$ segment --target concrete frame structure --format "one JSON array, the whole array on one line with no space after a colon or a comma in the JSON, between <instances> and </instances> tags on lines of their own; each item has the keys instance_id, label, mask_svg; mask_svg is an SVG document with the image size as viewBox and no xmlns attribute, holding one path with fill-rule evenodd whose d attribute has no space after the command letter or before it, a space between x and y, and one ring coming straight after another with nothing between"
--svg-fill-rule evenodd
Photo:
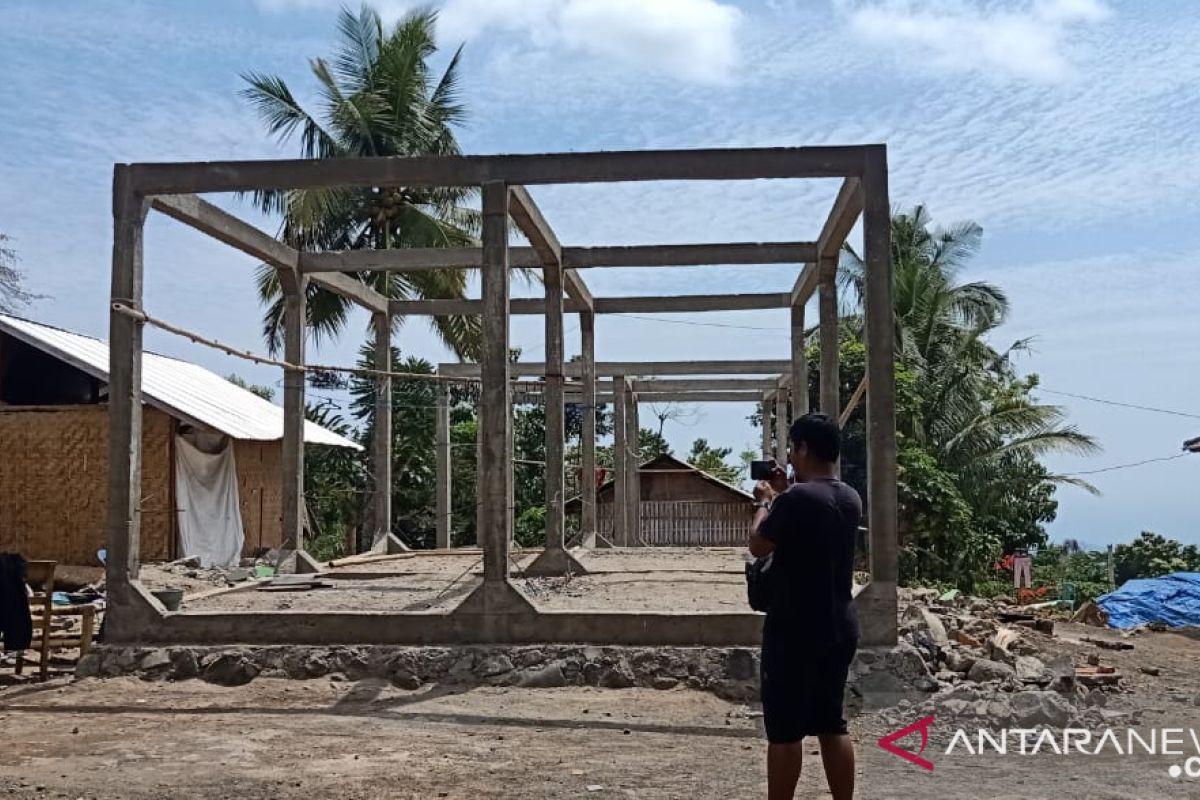
<instances>
[{"instance_id":1,"label":"concrete frame structure","mask_svg":"<svg viewBox=\"0 0 1200 800\"><path fill-rule=\"evenodd\" d=\"M761 396L775 400L778 451L787 417L788 388L796 412L807 410L803 307L815 291L820 293L821 406L837 407L836 271L838 251L861 215L863 221L867 358L868 497L871 583L859 594L863 644L890 644L896 640L897 525L890 219L885 145L837 147L607 152L557 154L116 165L114 172L114 232L111 311L108 635L114 640L281 642L605 642L615 644L747 644L758 640L757 615L597 614L539 613L508 580L512 479L511 378L525 369L545 378L547 418L547 559L562 559L563 409L567 377L580 377L584 404L595 405L597 374L612 374L623 440L637 431L634 375L758 374L759 362L679 363L670 371L644 364L595 364L595 314L791 308L791 357L779 370L779 385ZM283 290L285 335L283 507L284 537L302 551L305 288L310 282L343 295L373 313L378 351L390 341L391 315L482 313L479 521L485 580L452 614L302 614L294 626L264 625L259 615L168 614L138 583L142 328L142 302L144 221L153 208L275 267ZM525 185L655 180L740 180L839 177L843 184L816 241L620 247L562 247ZM202 199L198 194L276 189L391 186L476 186L483 192L481 248L301 253ZM593 298L578 270L604 267L803 263L791 292L741 295ZM480 267L481 300L389 301L347 272ZM511 313L543 313L546 317L546 364L514 366L507 361ZM546 299L511 300L509 270L515 267L542 268ZM562 313L579 313L585 348L582 364L563 364ZM388 428L377 425L376 486L391 485ZM376 546L388 545L389 492L375 492ZM532 247L509 248L509 221L520 229ZM387 405L391 378L381 378L377 402ZM439 521L450 503L438 492ZM584 515L594 529L594 496ZM448 443L439 438L439 458L448 458ZM584 442L594 439L594 419Z\"/></svg>"}]
</instances>

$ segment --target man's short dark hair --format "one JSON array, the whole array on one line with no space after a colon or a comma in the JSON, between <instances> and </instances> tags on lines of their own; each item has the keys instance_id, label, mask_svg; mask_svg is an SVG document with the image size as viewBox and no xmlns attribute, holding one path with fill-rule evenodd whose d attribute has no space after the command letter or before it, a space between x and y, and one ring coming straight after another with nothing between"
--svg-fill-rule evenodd
<instances>
[{"instance_id":1,"label":"man's short dark hair","mask_svg":"<svg viewBox=\"0 0 1200 800\"><path fill-rule=\"evenodd\" d=\"M820 413L808 413L796 419L790 429L789 435L794 447L805 443L808 452L821 461L829 463L836 462L839 458L841 441L840 430L836 421L827 415Z\"/></svg>"}]
</instances>

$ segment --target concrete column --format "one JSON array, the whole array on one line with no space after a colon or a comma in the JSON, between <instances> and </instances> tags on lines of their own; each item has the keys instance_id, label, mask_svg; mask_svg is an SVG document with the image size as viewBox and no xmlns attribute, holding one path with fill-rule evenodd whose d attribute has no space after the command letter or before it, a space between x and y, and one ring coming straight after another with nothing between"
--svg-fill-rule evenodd
<instances>
[{"instance_id":1,"label":"concrete column","mask_svg":"<svg viewBox=\"0 0 1200 800\"><path fill-rule=\"evenodd\" d=\"M874 601L872 612L864 623L863 638L875 644L895 643L896 639L896 586L898 579L898 525L894 369L894 315L890 234L891 230L886 148L879 146L867 150L862 181L864 196L863 230L865 273L865 304L867 351L867 453L870 560Z\"/></svg>"},{"instance_id":2,"label":"concrete column","mask_svg":"<svg viewBox=\"0 0 1200 800\"><path fill-rule=\"evenodd\" d=\"M375 425L373 433L372 471L374 476L373 510L375 522L372 550L386 550L387 538L391 531L392 503L392 376L377 375L374 380L375 388ZM374 369L380 372L391 372L391 319L387 313L377 313L373 315L374 338Z\"/></svg>"},{"instance_id":3,"label":"concrete column","mask_svg":"<svg viewBox=\"0 0 1200 800\"><path fill-rule=\"evenodd\" d=\"M838 302L836 278L837 259L822 259L820 263L819 304L820 376L819 396L821 412L837 420L840 413L840 368Z\"/></svg>"},{"instance_id":4,"label":"concrete column","mask_svg":"<svg viewBox=\"0 0 1200 800\"><path fill-rule=\"evenodd\" d=\"M596 500L596 470L595 453L597 405L595 387L595 315L591 312L581 312L579 318L581 331L582 359L582 403L583 410L581 452L582 471L581 490L581 544L585 547L594 547L596 543L597 517Z\"/></svg>"},{"instance_id":5,"label":"concrete column","mask_svg":"<svg viewBox=\"0 0 1200 800\"><path fill-rule=\"evenodd\" d=\"M547 266L543 269L545 296L545 381L545 514L546 548L563 549L565 534L564 503L565 390L563 372L564 352L562 265Z\"/></svg>"},{"instance_id":6,"label":"concrete column","mask_svg":"<svg viewBox=\"0 0 1200 800\"><path fill-rule=\"evenodd\" d=\"M640 425L637 394L633 391L631 385L626 386L628 432L626 438L628 449L626 476L628 481L626 494L627 530L630 545L637 546L642 543L640 520L641 487L640 482Z\"/></svg>"},{"instance_id":7,"label":"concrete column","mask_svg":"<svg viewBox=\"0 0 1200 800\"><path fill-rule=\"evenodd\" d=\"M790 427L787 408L787 392L780 390L775 393L775 457L776 463L786 468L787 460L789 426Z\"/></svg>"},{"instance_id":8,"label":"concrete column","mask_svg":"<svg viewBox=\"0 0 1200 800\"><path fill-rule=\"evenodd\" d=\"M613 526L612 541L615 546L624 547L629 545L627 498L629 486L627 474L628 470L628 408L627 393L628 385L624 376L613 376L614 433L613 458L613 494L611 518Z\"/></svg>"},{"instance_id":9,"label":"concrete column","mask_svg":"<svg viewBox=\"0 0 1200 800\"><path fill-rule=\"evenodd\" d=\"M452 513L451 493L452 485L452 456L450 422L450 386L442 382L437 388L436 416L435 420L436 436L435 494L436 500L436 548L441 549L448 549L451 545Z\"/></svg>"},{"instance_id":10,"label":"concrete column","mask_svg":"<svg viewBox=\"0 0 1200 800\"><path fill-rule=\"evenodd\" d=\"M771 392L764 392L762 398L762 459L768 459L773 457L773 447L772 443L773 439L772 417L773 401Z\"/></svg>"},{"instance_id":11,"label":"concrete column","mask_svg":"<svg viewBox=\"0 0 1200 800\"><path fill-rule=\"evenodd\" d=\"M509 381L509 300L510 294L508 260L509 197L508 186L499 181L485 183L482 188L482 258L483 344L481 362L482 393L480 406L481 444L480 484L478 494L481 524L479 535L483 553L485 582L503 582L507 580L511 532L512 470L511 432L512 428L511 389Z\"/></svg>"},{"instance_id":12,"label":"concrete column","mask_svg":"<svg viewBox=\"0 0 1200 800\"><path fill-rule=\"evenodd\" d=\"M304 442L303 433L305 417L305 373L301 370L286 369L284 376L283 395L284 423L281 464L282 486L282 540L284 549L304 550ZM298 366L303 364L305 359L306 316L306 289L304 277L280 271L280 275L284 298L284 338L285 362Z\"/></svg>"},{"instance_id":13,"label":"concrete column","mask_svg":"<svg viewBox=\"0 0 1200 800\"><path fill-rule=\"evenodd\" d=\"M142 440L142 381L143 323L110 308L109 403L109 448L106 527L107 537L106 577L110 600L124 603L129 590L129 581L138 579L140 564L141 450ZM130 186L128 166L117 164L114 170L113 199L114 237L112 255L111 300L141 311L143 295L143 228L149 203Z\"/></svg>"},{"instance_id":14,"label":"concrete column","mask_svg":"<svg viewBox=\"0 0 1200 800\"><path fill-rule=\"evenodd\" d=\"M808 375L807 356L805 346L805 305L801 303L791 308L791 393L793 416L797 417L809 413Z\"/></svg>"}]
</instances>

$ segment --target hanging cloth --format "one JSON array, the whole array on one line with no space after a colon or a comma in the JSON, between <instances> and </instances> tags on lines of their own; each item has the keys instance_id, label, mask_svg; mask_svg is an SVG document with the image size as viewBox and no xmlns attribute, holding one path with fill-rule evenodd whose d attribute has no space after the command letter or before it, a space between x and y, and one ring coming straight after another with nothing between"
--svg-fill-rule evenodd
<instances>
[{"instance_id":1,"label":"hanging cloth","mask_svg":"<svg viewBox=\"0 0 1200 800\"><path fill-rule=\"evenodd\" d=\"M199 556L203 567L221 566L238 566L244 541L233 441L227 437L199 432L191 432L176 437L175 476L180 546L184 557Z\"/></svg>"}]
</instances>

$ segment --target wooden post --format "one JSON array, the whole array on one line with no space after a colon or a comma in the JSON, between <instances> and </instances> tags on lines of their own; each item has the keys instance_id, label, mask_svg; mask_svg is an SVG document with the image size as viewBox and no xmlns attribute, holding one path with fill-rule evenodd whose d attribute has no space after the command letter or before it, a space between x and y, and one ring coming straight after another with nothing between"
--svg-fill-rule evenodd
<instances>
[{"instance_id":1,"label":"wooden post","mask_svg":"<svg viewBox=\"0 0 1200 800\"><path fill-rule=\"evenodd\" d=\"M627 443L628 431L628 407L627 394L628 384L623 376L613 376L614 435L613 456L612 533L612 542L614 546L625 547L629 545L627 503L627 497L629 485L627 477L629 448Z\"/></svg>"},{"instance_id":2,"label":"wooden post","mask_svg":"<svg viewBox=\"0 0 1200 800\"><path fill-rule=\"evenodd\" d=\"M764 390L761 401L762 413L762 459L769 459L773 457L773 452L772 441L773 437L772 428L772 393Z\"/></svg>"},{"instance_id":3,"label":"wooden post","mask_svg":"<svg viewBox=\"0 0 1200 800\"><path fill-rule=\"evenodd\" d=\"M546 310L545 317L545 361L546 365L545 388L545 528L547 549L563 549L565 534L564 503L565 488L564 469L565 421L563 363L564 359L563 280L561 264L547 264L543 269Z\"/></svg>"},{"instance_id":4,"label":"wooden post","mask_svg":"<svg viewBox=\"0 0 1200 800\"><path fill-rule=\"evenodd\" d=\"M451 545L452 513L451 493L452 485L451 461L452 457L450 422L450 392L448 384L443 383L438 386L436 406L436 466L435 485L436 507L436 537L435 546L439 549L449 549Z\"/></svg>"},{"instance_id":5,"label":"wooden post","mask_svg":"<svg viewBox=\"0 0 1200 800\"><path fill-rule=\"evenodd\" d=\"M819 307L820 374L819 396L821 412L835 419L840 415L840 368L838 302L836 279L837 259L833 258L820 260Z\"/></svg>"},{"instance_id":6,"label":"wooden post","mask_svg":"<svg viewBox=\"0 0 1200 800\"><path fill-rule=\"evenodd\" d=\"M878 644L896 641L895 590L898 579L897 449L895 423L894 352L894 321L890 229L890 213L886 151L883 147L869 148L864 159L863 189L864 193L863 231L865 271L865 303L867 354L867 455L871 582L878 584L876 616L869 624L880 627L877 634L866 637Z\"/></svg>"},{"instance_id":7,"label":"wooden post","mask_svg":"<svg viewBox=\"0 0 1200 800\"><path fill-rule=\"evenodd\" d=\"M282 485L282 539L284 549L304 549L304 441L303 434L305 415L305 373L299 369L285 369L283 390L284 414L281 473ZM295 365L303 365L305 356L306 316L305 279L297 273L279 270L284 299L284 326L285 362Z\"/></svg>"},{"instance_id":8,"label":"wooden post","mask_svg":"<svg viewBox=\"0 0 1200 800\"><path fill-rule=\"evenodd\" d=\"M372 453L374 482L373 508L376 528L373 538L372 550L387 550L387 538L391 531L392 503L392 380L390 376L379 375L374 377L375 385L375 422ZM374 368L381 372L390 372L392 368L391 357L391 319L387 313L375 313L373 317L375 340Z\"/></svg>"},{"instance_id":9,"label":"wooden post","mask_svg":"<svg viewBox=\"0 0 1200 800\"><path fill-rule=\"evenodd\" d=\"M807 356L805 346L805 305L803 301L791 307L791 393L793 416L797 417L809 413L808 375Z\"/></svg>"},{"instance_id":10,"label":"wooden post","mask_svg":"<svg viewBox=\"0 0 1200 800\"><path fill-rule=\"evenodd\" d=\"M142 442L142 345L143 323L110 308L109 419L109 449L107 499L107 545L106 574L111 602L125 603L129 581L138 579L140 563L141 450ZM127 165L117 165L114 170L113 197L114 237L112 255L111 300L139 310L142 306L143 272L143 230L149 203L132 188Z\"/></svg>"},{"instance_id":11,"label":"wooden post","mask_svg":"<svg viewBox=\"0 0 1200 800\"><path fill-rule=\"evenodd\" d=\"M583 408L581 452L582 471L581 490L581 544L585 547L594 547L596 543L597 517L596 498L596 470L595 453L597 404L596 397L595 352L595 315L591 312L584 312L579 315L581 334L582 368L582 403Z\"/></svg>"},{"instance_id":12,"label":"wooden post","mask_svg":"<svg viewBox=\"0 0 1200 800\"><path fill-rule=\"evenodd\" d=\"M625 395L627 400L627 412L626 419L628 430L626 437L628 452L626 463L627 488L625 501L627 517L626 529L629 545L637 546L642 543L640 516L641 489L640 484L640 428L638 408L638 396L628 384Z\"/></svg>"},{"instance_id":13,"label":"wooden post","mask_svg":"<svg viewBox=\"0 0 1200 800\"><path fill-rule=\"evenodd\" d=\"M509 188L502 182L494 181L482 185L482 239L483 261L481 276L483 302L481 371L482 385L480 411L481 444L480 483L478 494L481 525L479 536L483 552L485 582L507 581L509 548L511 535L512 471L511 433L512 427L511 391L509 381L509 303L510 291L507 253L509 217Z\"/></svg>"},{"instance_id":14,"label":"wooden post","mask_svg":"<svg viewBox=\"0 0 1200 800\"><path fill-rule=\"evenodd\" d=\"M775 393L775 462L786 469L788 449L789 422L787 410L787 392L780 390Z\"/></svg>"}]
</instances>

